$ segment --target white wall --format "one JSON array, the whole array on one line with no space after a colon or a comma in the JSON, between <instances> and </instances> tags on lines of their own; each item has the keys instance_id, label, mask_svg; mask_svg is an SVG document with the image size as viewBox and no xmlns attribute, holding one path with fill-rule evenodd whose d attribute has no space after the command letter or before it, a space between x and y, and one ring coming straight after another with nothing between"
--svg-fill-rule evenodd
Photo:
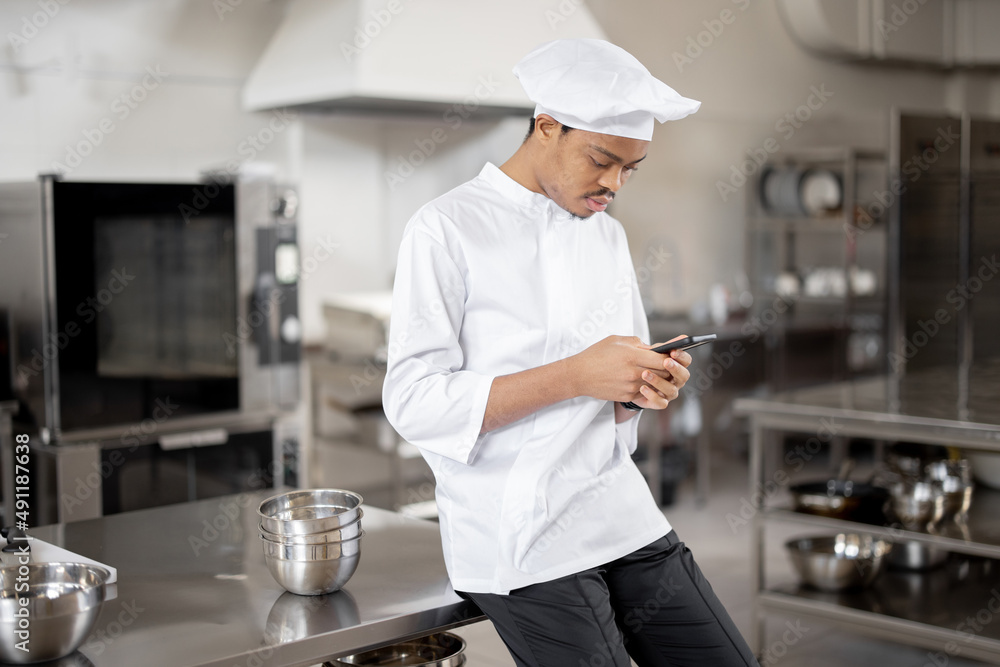
<instances>
[{"instance_id":1,"label":"white wall","mask_svg":"<svg viewBox=\"0 0 1000 667\"><path fill-rule=\"evenodd\" d=\"M238 94L244 79L281 18L284 1L235 0L73 0L61 6L57 0L14 0L0 4L0 180L28 179L62 161L75 149L91 150L70 173L70 179L191 180L203 169L243 161L269 164L279 176L300 182L302 195L301 231L303 258L313 257L303 278L301 306L307 343L323 338L321 304L328 293L388 288L402 226L418 206L476 174L486 159L500 163L516 148L526 129L526 119L468 122L457 128L444 125L447 139L419 164L410 157L418 143L443 123L437 119L301 115L259 151L246 142L266 127L271 115L241 111ZM643 262L650 247L664 247L673 256L646 287L657 309L684 309L705 298L712 283L731 285L743 262L743 190L722 200L717 186L751 150L773 136L783 147L845 144L884 148L891 105L913 110L967 109L1000 116L1000 84L996 75L942 73L833 63L803 53L784 32L772 0L703 0L696 2L649 0L588 0L610 38L637 56L651 71L685 95L704 102L698 115L657 129L649 157L610 210L627 226L636 262ZM792 136L778 122L806 102L814 86L834 93ZM21 35L45 5L60 7L32 37L15 49L9 34ZM524 20L546 21L545 11L572 11L578 0L539 0L539 15ZM704 22L718 18L725 9L735 18L708 40ZM708 44L686 64L674 59L699 37ZM399 171L401 159L409 162L413 173ZM148 67L167 75L145 78ZM398 183L386 174L407 174Z\"/></svg>"},{"instance_id":2,"label":"white wall","mask_svg":"<svg viewBox=\"0 0 1000 667\"><path fill-rule=\"evenodd\" d=\"M281 173L288 170L290 132L282 132L259 150L245 142L266 127L270 114L250 114L240 111L238 94L245 76L281 16L282 4L248 0L220 17L211 2L184 0L137 2L106 0L75 0L69 3L17 0L0 4L0 33L3 37L0 64L0 178L7 180L31 178L40 171L51 171L57 162L67 167L68 179L194 179L202 169L253 159L275 163ZM84 155L77 165L73 154Z\"/></svg>"}]
</instances>

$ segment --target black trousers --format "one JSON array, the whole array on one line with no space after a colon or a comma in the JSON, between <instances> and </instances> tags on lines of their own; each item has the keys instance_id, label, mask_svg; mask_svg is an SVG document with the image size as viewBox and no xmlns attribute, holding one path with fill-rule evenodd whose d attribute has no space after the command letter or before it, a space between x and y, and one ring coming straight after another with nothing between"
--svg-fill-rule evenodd
<instances>
[{"instance_id":1,"label":"black trousers","mask_svg":"<svg viewBox=\"0 0 1000 667\"><path fill-rule=\"evenodd\" d=\"M755 657L685 546L674 531L625 557L577 574L511 591L508 595L459 593L473 600L493 624L519 667L630 667L630 657L641 667L708 665L714 667L758 665Z\"/></svg>"}]
</instances>

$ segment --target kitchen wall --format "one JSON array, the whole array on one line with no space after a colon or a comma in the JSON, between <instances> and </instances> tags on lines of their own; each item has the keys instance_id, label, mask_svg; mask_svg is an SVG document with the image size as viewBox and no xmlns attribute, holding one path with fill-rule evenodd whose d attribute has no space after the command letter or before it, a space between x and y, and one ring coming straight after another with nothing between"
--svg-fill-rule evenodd
<instances>
[{"instance_id":1,"label":"kitchen wall","mask_svg":"<svg viewBox=\"0 0 1000 667\"><path fill-rule=\"evenodd\" d=\"M321 304L329 293L389 288L400 234L409 215L425 201L475 175L485 160L501 163L516 147L526 130L526 120L465 121L457 128L441 119L243 112L238 101L241 84L281 18L284 0L71 0L18 0L0 3L0 180L30 179L40 171L63 169L71 179L194 179L203 168L263 168L301 184L303 264L302 309L307 342L323 339ZM588 4L611 39L636 55L661 79L704 104L696 116L658 127L648 159L610 210L626 225L636 262L660 266L643 287L655 308L685 310L705 299L713 283L733 287L743 261L742 215L746 192L732 173L771 137L784 148L818 145L886 146L889 107L1000 114L1000 76L940 73L923 70L842 64L821 60L796 47L781 25L773 0L704 0L697 2L638 0L589 0ZM558 17L574 11L581 0L538 0L538 16L524 16L525 21L548 21L560 37ZM445 129L445 140L428 149L426 139L438 126ZM661 266L657 258L661 248L671 256Z\"/></svg>"},{"instance_id":2,"label":"kitchen wall","mask_svg":"<svg viewBox=\"0 0 1000 667\"><path fill-rule=\"evenodd\" d=\"M18 0L0 4L0 176L5 180L31 178L40 171L62 170L69 179L192 179L203 169L268 161L285 172L294 161L294 146L300 143L293 123L284 123L284 130L270 133L268 114L243 114L239 104L239 90L253 60L264 47L282 13L281 3L248 2L220 16L212 2L185 0L138 2L123 0Z\"/></svg>"}]
</instances>

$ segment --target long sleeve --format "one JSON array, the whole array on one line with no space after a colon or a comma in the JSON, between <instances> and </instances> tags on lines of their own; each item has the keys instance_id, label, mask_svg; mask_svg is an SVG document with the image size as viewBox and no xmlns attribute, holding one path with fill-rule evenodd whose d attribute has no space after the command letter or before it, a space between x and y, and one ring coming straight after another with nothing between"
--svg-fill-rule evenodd
<instances>
[{"instance_id":1,"label":"long sleeve","mask_svg":"<svg viewBox=\"0 0 1000 667\"><path fill-rule=\"evenodd\" d=\"M633 319L633 329L630 333L640 338L643 342L650 343L649 336L648 322L643 305L634 268L631 263L631 258L628 254L626 244L625 261L629 267L630 283L630 294L625 298L630 300ZM638 443L638 425L642 417L642 413L616 425L616 440L625 445L630 454L636 451Z\"/></svg>"},{"instance_id":2,"label":"long sleeve","mask_svg":"<svg viewBox=\"0 0 1000 667\"><path fill-rule=\"evenodd\" d=\"M388 367L383 390L383 404L388 420L403 438L420 448L465 464L471 463L482 425L493 377L464 370L464 355L460 341L467 291L462 272L444 245L422 229L409 229L401 244L394 287L388 351Z\"/></svg>"}]
</instances>

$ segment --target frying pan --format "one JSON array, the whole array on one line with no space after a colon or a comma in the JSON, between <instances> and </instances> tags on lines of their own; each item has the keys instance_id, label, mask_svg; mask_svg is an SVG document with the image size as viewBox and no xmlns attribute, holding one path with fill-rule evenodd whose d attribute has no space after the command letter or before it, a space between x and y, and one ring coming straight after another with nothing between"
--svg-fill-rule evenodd
<instances>
[{"instance_id":1,"label":"frying pan","mask_svg":"<svg viewBox=\"0 0 1000 667\"><path fill-rule=\"evenodd\" d=\"M874 485L871 481L861 482L846 479L853 462L847 459L838 478L796 484L789 488L793 498L795 511L834 518L880 524L885 522L884 508L890 497L888 489Z\"/></svg>"},{"instance_id":2,"label":"frying pan","mask_svg":"<svg viewBox=\"0 0 1000 667\"><path fill-rule=\"evenodd\" d=\"M824 481L809 482L794 485L790 487L796 511L835 518L873 523L883 523L885 518L883 509L890 496L888 490L867 482L857 482L850 480L831 479Z\"/></svg>"}]
</instances>

